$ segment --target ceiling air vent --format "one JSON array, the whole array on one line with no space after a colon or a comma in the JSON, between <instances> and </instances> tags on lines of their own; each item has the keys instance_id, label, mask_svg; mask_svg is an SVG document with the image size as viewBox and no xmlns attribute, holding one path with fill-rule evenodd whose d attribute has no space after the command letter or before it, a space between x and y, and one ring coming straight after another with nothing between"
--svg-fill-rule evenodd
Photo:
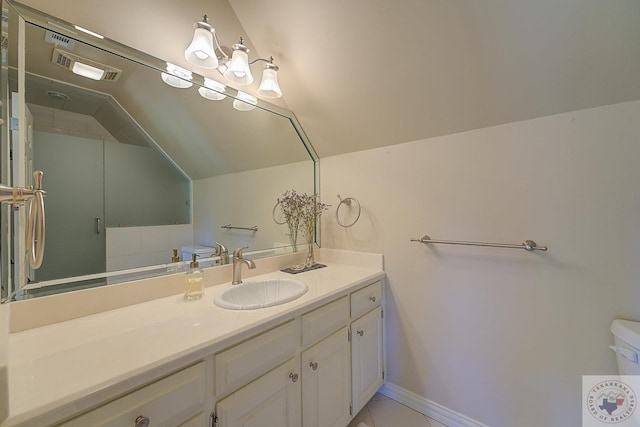
<instances>
[{"instance_id":1,"label":"ceiling air vent","mask_svg":"<svg viewBox=\"0 0 640 427\"><path fill-rule=\"evenodd\" d=\"M70 68L72 65L72 59L63 52L56 49L54 52L55 53L53 62L65 68Z\"/></svg>"},{"instance_id":2,"label":"ceiling air vent","mask_svg":"<svg viewBox=\"0 0 640 427\"><path fill-rule=\"evenodd\" d=\"M45 36L45 41L49 43L54 44L55 46L64 48L69 50L73 50L76 41L68 37L60 34L49 30L47 30Z\"/></svg>"},{"instance_id":3,"label":"ceiling air vent","mask_svg":"<svg viewBox=\"0 0 640 427\"><path fill-rule=\"evenodd\" d=\"M102 76L96 80L111 81L117 81L120 77L123 71L118 69L87 59L66 51L54 47L52 61L55 64L72 71L74 70L74 64L78 63L98 70L102 70L103 72Z\"/></svg>"},{"instance_id":4,"label":"ceiling air vent","mask_svg":"<svg viewBox=\"0 0 640 427\"><path fill-rule=\"evenodd\" d=\"M112 70L107 70L105 74L102 79L103 80L110 81L114 81L118 79L120 75L121 71L119 70L116 71Z\"/></svg>"}]
</instances>

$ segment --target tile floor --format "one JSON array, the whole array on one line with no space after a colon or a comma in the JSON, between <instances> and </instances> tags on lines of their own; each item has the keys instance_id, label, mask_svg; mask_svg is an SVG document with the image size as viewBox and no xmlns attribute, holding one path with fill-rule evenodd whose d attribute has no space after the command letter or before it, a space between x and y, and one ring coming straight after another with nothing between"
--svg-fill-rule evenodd
<instances>
[{"instance_id":1,"label":"tile floor","mask_svg":"<svg viewBox=\"0 0 640 427\"><path fill-rule=\"evenodd\" d=\"M361 411L357 414L348 427L357 427L360 422L364 423L370 427L448 427L443 424L409 408L381 394L377 393Z\"/></svg>"}]
</instances>

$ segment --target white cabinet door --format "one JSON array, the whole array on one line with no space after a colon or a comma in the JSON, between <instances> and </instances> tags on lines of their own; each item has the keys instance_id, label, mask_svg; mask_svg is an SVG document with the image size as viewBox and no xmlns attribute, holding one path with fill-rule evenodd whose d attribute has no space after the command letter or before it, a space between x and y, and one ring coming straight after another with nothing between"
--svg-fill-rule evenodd
<instances>
[{"instance_id":1,"label":"white cabinet door","mask_svg":"<svg viewBox=\"0 0 640 427\"><path fill-rule=\"evenodd\" d=\"M351 394L350 373L350 350L347 327L345 326L327 338L321 341L302 353L302 393L303 427L345 427L351 419L349 408Z\"/></svg>"},{"instance_id":2,"label":"white cabinet door","mask_svg":"<svg viewBox=\"0 0 640 427\"><path fill-rule=\"evenodd\" d=\"M216 413L219 427L264 427L268 426L287 427L298 427L300 423L300 382L297 360L293 358L218 402L216 406Z\"/></svg>"},{"instance_id":3,"label":"white cabinet door","mask_svg":"<svg viewBox=\"0 0 640 427\"><path fill-rule=\"evenodd\" d=\"M201 362L166 377L93 410L58 426L59 427L110 427L135 426L138 419L148 419L151 427L167 427L203 425L206 418L202 412L205 402L206 378L205 363Z\"/></svg>"},{"instance_id":4,"label":"white cabinet door","mask_svg":"<svg viewBox=\"0 0 640 427\"><path fill-rule=\"evenodd\" d=\"M353 414L357 413L373 396L383 383L383 332L381 312L382 308L378 307L355 321L351 325L352 347L352 368L353 390Z\"/></svg>"}]
</instances>

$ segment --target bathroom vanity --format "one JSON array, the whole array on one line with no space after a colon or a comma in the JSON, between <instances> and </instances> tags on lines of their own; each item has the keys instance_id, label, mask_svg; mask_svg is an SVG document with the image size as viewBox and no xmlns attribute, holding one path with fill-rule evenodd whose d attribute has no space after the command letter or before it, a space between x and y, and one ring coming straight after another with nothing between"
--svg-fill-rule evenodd
<instances>
[{"instance_id":1,"label":"bathroom vanity","mask_svg":"<svg viewBox=\"0 0 640 427\"><path fill-rule=\"evenodd\" d=\"M254 425L259 426L346 426L383 383L383 282L382 257L378 255L355 256L352 263L337 262L331 251L321 251L321 260L327 267L295 275L295 279L306 282L310 290L298 299L281 305L255 310L227 310L213 304L215 296L230 286L229 282L206 287L204 299L184 302L182 295L174 295L10 334L9 339L9 416L0 426L220 426ZM293 276L276 270L246 280L289 278Z\"/></svg>"}]
</instances>

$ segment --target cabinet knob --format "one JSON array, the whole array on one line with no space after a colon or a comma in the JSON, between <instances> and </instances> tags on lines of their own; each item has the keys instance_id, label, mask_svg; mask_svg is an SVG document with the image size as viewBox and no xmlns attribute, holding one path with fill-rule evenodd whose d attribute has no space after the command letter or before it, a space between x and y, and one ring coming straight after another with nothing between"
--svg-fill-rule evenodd
<instances>
[{"instance_id":1,"label":"cabinet knob","mask_svg":"<svg viewBox=\"0 0 640 427\"><path fill-rule=\"evenodd\" d=\"M376 301L376 297L374 296L370 296L369 299L371 302L375 303Z\"/></svg>"},{"instance_id":2,"label":"cabinet knob","mask_svg":"<svg viewBox=\"0 0 640 427\"><path fill-rule=\"evenodd\" d=\"M150 419L147 417L142 416L138 416L135 420L135 426L133 427L148 427L150 423Z\"/></svg>"},{"instance_id":3,"label":"cabinet knob","mask_svg":"<svg viewBox=\"0 0 640 427\"><path fill-rule=\"evenodd\" d=\"M296 373L291 372L289 375L289 377L293 383L297 382L298 378L298 374Z\"/></svg>"},{"instance_id":4,"label":"cabinet knob","mask_svg":"<svg viewBox=\"0 0 640 427\"><path fill-rule=\"evenodd\" d=\"M364 335L364 331L362 329L358 329L357 332L357 333L359 336L363 336Z\"/></svg>"},{"instance_id":5,"label":"cabinet knob","mask_svg":"<svg viewBox=\"0 0 640 427\"><path fill-rule=\"evenodd\" d=\"M310 362L309 366L315 371L318 367L318 363L316 362Z\"/></svg>"}]
</instances>

